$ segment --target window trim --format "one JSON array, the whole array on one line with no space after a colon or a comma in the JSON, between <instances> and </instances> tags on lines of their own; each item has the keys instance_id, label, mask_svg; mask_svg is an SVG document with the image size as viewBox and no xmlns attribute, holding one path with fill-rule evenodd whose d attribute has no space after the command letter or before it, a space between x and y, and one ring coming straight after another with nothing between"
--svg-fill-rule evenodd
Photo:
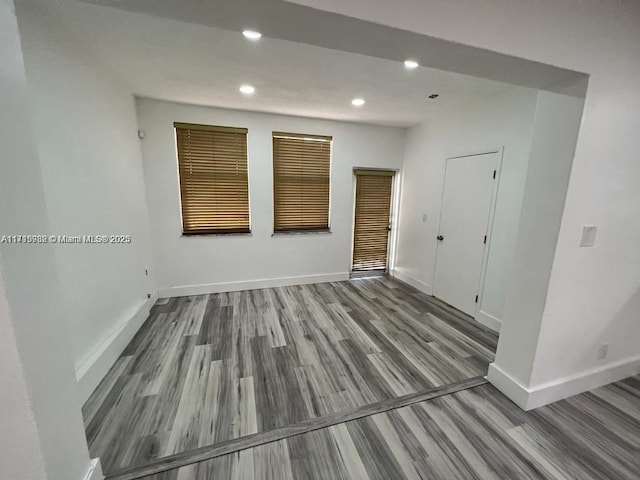
<instances>
[{"instance_id":1,"label":"window trim","mask_svg":"<svg viewBox=\"0 0 640 480\"><path fill-rule=\"evenodd\" d=\"M214 236L218 235L225 236L230 235L230 236L234 235L239 236L244 235L248 235L252 233L250 229L212 229L210 230L203 230L196 232L182 232L181 235L183 236L190 237L203 235Z\"/></svg>"},{"instance_id":2,"label":"window trim","mask_svg":"<svg viewBox=\"0 0 640 480\"><path fill-rule=\"evenodd\" d=\"M284 132L274 131L272 133L272 138L283 138L298 139L314 141L319 141L328 142L332 143L334 137L329 136L310 134L305 134Z\"/></svg>"},{"instance_id":3,"label":"window trim","mask_svg":"<svg viewBox=\"0 0 640 480\"><path fill-rule=\"evenodd\" d=\"M173 122L174 129L185 129L207 131L215 131L225 133L233 133L248 134L248 129L246 128L233 127L198 124L185 123L177 122Z\"/></svg>"},{"instance_id":4,"label":"window trim","mask_svg":"<svg viewBox=\"0 0 640 480\"><path fill-rule=\"evenodd\" d=\"M272 170L273 174L272 183L273 193L272 224L273 228L272 232L272 236L302 235L307 234L332 234L331 225L332 185L333 145L333 136L275 131L272 131ZM276 138L305 140L321 142L329 144L329 168L328 179L329 183L328 194L327 223L327 227L308 226L304 226L293 228L288 228L276 229L276 189L275 144L274 142Z\"/></svg>"},{"instance_id":5,"label":"window trim","mask_svg":"<svg viewBox=\"0 0 640 480\"><path fill-rule=\"evenodd\" d=\"M181 122L173 122L174 137L176 152L176 161L178 189L178 194L180 218L180 231L182 237L215 236L246 236L251 235L251 212L249 178L248 137L248 129L246 128L187 123ZM247 207L249 216L247 228L217 228L213 227L196 231L185 231L183 203L182 180L180 174L180 162L178 150L178 129L182 129L242 134L245 134L246 148L247 182Z\"/></svg>"},{"instance_id":6,"label":"window trim","mask_svg":"<svg viewBox=\"0 0 640 480\"><path fill-rule=\"evenodd\" d=\"M301 230L273 231L271 235L276 237L281 236L304 235L315 235L332 234L332 229L328 228L326 229L315 229Z\"/></svg>"}]
</instances>

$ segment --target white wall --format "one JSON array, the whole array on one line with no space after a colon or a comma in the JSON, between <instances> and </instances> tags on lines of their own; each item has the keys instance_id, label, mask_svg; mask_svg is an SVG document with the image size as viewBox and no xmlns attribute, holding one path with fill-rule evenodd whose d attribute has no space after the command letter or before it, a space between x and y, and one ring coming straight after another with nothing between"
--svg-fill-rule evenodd
<instances>
[{"instance_id":1,"label":"white wall","mask_svg":"<svg viewBox=\"0 0 640 480\"><path fill-rule=\"evenodd\" d=\"M79 480L84 477L89 460L63 312L61 308L60 287L54 252L50 245L0 243L0 400L0 478L22 480ZM0 132L2 151L0 160L0 235L49 234L49 227L37 149L28 107L28 91L17 23L12 0L0 0Z\"/></svg>"},{"instance_id":2,"label":"white wall","mask_svg":"<svg viewBox=\"0 0 640 480\"><path fill-rule=\"evenodd\" d=\"M592 380L573 389L558 390L554 398L613 380L617 376L640 371L640 323L638 319L640 276L640 189L640 163L636 160L640 145L640 63L636 60L640 46L640 3L632 1L612 2L584 2L580 0L525 2L506 1L442 0L402 0L392 3L382 0L363 2L352 0L295 0L301 3L449 40L587 73L590 79L549 286L544 315L534 321L543 322L537 356L545 359L536 365L532 386L561 384L588 377ZM579 248L579 238L583 224L597 225L599 229L596 245L591 248ZM603 361L596 360L597 346L603 342L609 342L609 357Z\"/></svg>"},{"instance_id":3,"label":"white wall","mask_svg":"<svg viewBox=\"0 0 640 480\"><path fill-rule=\"evenodd\" d=\"M34 413L31 407L24 372L10 313L0 263L0 377L3 383L3 387L0 391L0 436L0 478L18 478L18 475L23 475L27 478L44 478L46 475L43 456Z\"/></svg>"},{"instance_id":4,"label":"white wall","mask_svg":"<svg viewBox=\"0 0 640 480\"><path fill-rule=\"evenodd\" d=\"M530 156L514 261L506 293L505 315L506 321L502 330L495 363L491 365L488 378L504 389L504 379L512 378L529 388L536 361L542 360L536 355L540 342L541 323L535 320L543 316L557 238L562 215L583 104L582 99L541 91L538 96ZM528 398L519 402L525 409L537 406Z\"/></svg>"},{"instance_id":5,"label":"white wall","mask_svg":"<svg viewBox=\"0 0 640 480\"><path fill-rule=\"evenodd\" d=\"M132 236L132 244L94 245L57 245L55 249L74 361L84 398L90 393L145 318L148 310L147 294L156 292L152 277L145 275L145 268L152 270L147 210L134 99L130 91L111 78L92 57L84 53L73 40L65 37L64 30L39 11L37 2L18 1L18 11L30 96L30 106L34 121L47 205L52 231L57 234L76 235L120 234Z\"/></svg>"},{"instance_id":6,"label":"white wall","mask_svg":"<svg viewBox=\"0 0 640 480\"><path fill-rule=\"evenodd\" d=\"M345 279L350 269L353 204L353 167L366 167L400 169L403 156L404 130L294 117L192 106L145 99L138 99L139 126L147 133L142 144L156 276L161 295L182 295L203 291L211 291L310 281ZM181 227L178 178L173 121L248 128L248 157L250 190L251 236L181 236ZM284 131L333 136L331 184L330 234L273 235L272 150L271 131Z\"/></svg>"},{"instance_id":7,"label":"white wall","mask_svg":"<svg viewBox=\"0 0 640 480\"><path fill-rule=\"evenodd\" d=\"M455 156L493 151L497 148L505 147L501 171L484 286L480 301L478 320L496 328L502 318L505 288L514 250L532 135L537 92L529 89L515 88L504 94L469 106L411 128L408 133L403 170L403 187L401 205L397 265L397 275L430 293L433 284L440 210L446 159ZM423 222L423 214L427 214L427 221Z\"/></svg>"}]
</instances>

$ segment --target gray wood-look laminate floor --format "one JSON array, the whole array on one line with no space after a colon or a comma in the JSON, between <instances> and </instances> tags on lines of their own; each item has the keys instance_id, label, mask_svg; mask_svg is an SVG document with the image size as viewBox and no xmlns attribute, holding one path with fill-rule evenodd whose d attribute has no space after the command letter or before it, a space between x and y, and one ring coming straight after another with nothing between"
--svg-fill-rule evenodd
<instances>
[{"instance_id":1,"label":"gray wood-look laminate floor","mask_svg":"<svg viewBox=\"0 0 640 480\"><path fill-rule=\"evenodd\" d=\"M148 320L83 407L83 412L91 456L100 456L104 472L143 465L163 457L244 436L267 431L483 375L494 356L498 336L456 310L395 280L384 277L340 282L176 298L159 301ZM276 443L263 449L267 464L278 462L284 443ZM300 444L291 454L293 467L307 447ZM343 427L332 428L348 443ZM324 439L325 433L310 437Z\"/></svg>"},{"instance_id":2,"label":"gray wood-look laminate floor","mask_svg":"<svg viewBox=\"0 0 640 480\"><path fill-rule=\"evenodd\" d=\"M637 480L640 476L640 375L530 412L523 412L489 384L417 404L274 442L143 478L147 480L290 480L417 479L474 480L507 479Z\"/></svg>"}]
</instances>

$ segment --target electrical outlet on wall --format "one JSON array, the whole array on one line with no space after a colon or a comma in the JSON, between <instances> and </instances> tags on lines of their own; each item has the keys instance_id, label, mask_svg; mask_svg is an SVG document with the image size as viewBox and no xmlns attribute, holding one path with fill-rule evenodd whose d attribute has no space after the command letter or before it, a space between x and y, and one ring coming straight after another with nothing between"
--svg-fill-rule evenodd
<instances>
[{"instance_id":1,"label":"electrical outlet on wall","mask_svg":"<svg viewBox=\"0 0 640 480\"><path fill-rule=\"evenodd\" d=\"M425 223L427 222L427 215L425 212L422 216L422 222Z\"/></svg>"},{"instance_id":2,"label":"electrical outlet on wall","mask_svg":"<svg viewBox=\"0 0 640 480\"><path fill-rule=\"evenodd\" d=\"M604 343L602 344L601 344L598 350L597 357L597 359L601 360L606 358L608 354L608 349L609 345L608 343Z\"/></svg>"}]
</instances>

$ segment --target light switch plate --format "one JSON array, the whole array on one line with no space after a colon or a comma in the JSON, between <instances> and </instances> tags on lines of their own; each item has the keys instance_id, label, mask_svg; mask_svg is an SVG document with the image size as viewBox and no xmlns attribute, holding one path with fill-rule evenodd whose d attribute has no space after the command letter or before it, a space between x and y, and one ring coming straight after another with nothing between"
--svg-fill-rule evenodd
<instances>
[{"instance_id":1,"label":"light switch plate","mask_svg":"<svg viewBox=\"0 0 640 480\"><path fill-rule=\"evenodd\" d=\"M583 228L581 241L579 246L584 247L593 246L595 242L597 230L597 227L592 225L584 225Z\"/></svg>"},{"instance_id":2,"label":"light switch plate","mask_svg":"<svg viewBox=\"0 0 640 480\"><path fill-rule=\"evenodd\" d=\"M422 222L425 223L427 222L427 215L426 213L422 215Z\"/></svg>"}]
</instances>

